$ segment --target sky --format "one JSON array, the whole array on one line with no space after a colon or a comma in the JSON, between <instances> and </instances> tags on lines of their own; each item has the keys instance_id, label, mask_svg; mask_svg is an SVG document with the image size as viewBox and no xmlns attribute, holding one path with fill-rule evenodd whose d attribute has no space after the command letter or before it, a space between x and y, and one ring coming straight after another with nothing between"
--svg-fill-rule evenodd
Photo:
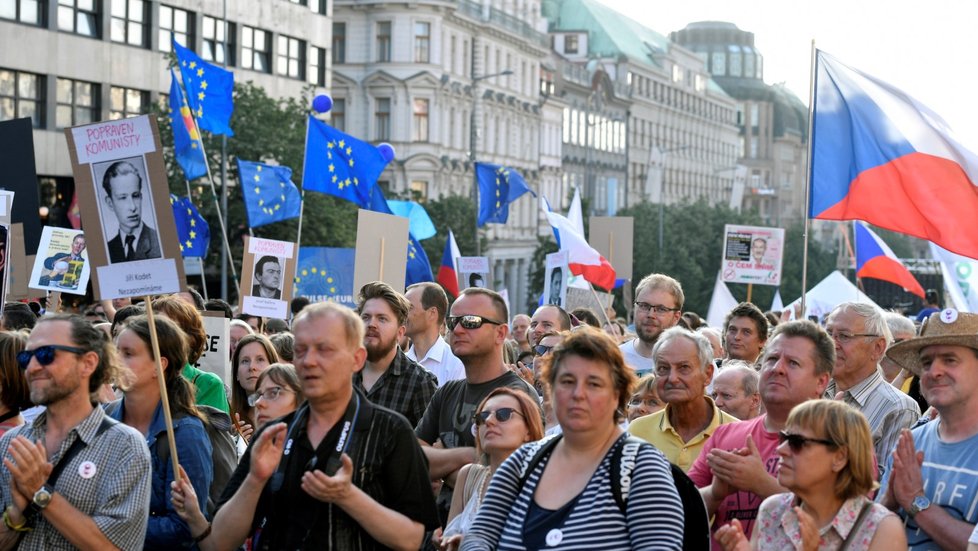
<instances>
[{"instance_id":1,"label":"sky","mask_svg":"<svg viewBox=\"0 0 978 551\"><path fill-rule=\"evenodd\" d=\"M978 153L978 65L978 47L973 38L978 15L978 2L971 0L819 0L813 3L788 0L597 0L666 36L692 22L711 20L730 22L755 35L755 46L764 57L764 80L770 84L784 82L807 106L809 93L811 42L843 63L900 88L941 115L968 148Z\"/></svg>"}]
</instances>

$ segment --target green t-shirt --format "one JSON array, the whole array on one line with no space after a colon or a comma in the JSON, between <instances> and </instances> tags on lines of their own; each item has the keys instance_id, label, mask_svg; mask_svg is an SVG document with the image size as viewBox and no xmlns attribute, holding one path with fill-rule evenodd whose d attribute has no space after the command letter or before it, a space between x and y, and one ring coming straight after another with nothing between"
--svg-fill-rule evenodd
<instances>
[{"instance_id":1,"label":"green t-shirt","mask_svg":"<svg viewBox=\"0 0 978 551\"><path fill-rule=\"evenodd\" d=\"M182 376L192 384L195 388L195 402L199 405L205 405L213 407L230 415L230 409L224 385L220 378L215 374L203 371L189 364L187 364L181 372Z\"/></svg>"}]
</instances>

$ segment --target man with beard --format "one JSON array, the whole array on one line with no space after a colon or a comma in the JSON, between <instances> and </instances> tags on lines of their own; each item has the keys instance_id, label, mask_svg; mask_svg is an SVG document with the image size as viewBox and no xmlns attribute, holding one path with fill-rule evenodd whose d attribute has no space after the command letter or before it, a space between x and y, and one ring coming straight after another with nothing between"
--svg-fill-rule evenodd
<instances>
[{"instance_id":1,"label":"man with beard","mask_svg":"<svg viewBox=\"0 0 978 551\"><path fill-rule=\"evenodd\" d=\"M149 514L151 457L144 436L136 430L108 418L101 407L93 406L95 394L104 384L118 380L120 368L113 346L104 333L78 315L54 315L39 320L17 360L29 383L31 401L47 408L33 422L11 429L0 440L0 455L3 459L3 468L0 472L0 498L5 507L0 528L0 549L142 549ZM49 458L58 458L55 466Z\"/></svg>"},{"instance_id":2,"label":"man with beard","mask_svg":"<svg viewBox=\"0 0 978 551\"><path fill-rule=\"evenodd\" d=\"M621 345L620 349L627 364L635 370L637 375L641 376L653 370L652 349L661 333L679 322L684 301L684 293L678 281L664 274L650 274L642 279L636 287L634 307L634 324L637 337Z\"/></svg>"},{"instance_id":3,"label":"man with beard","mask_svg":"<svg viewBox=\"0 0 978 551\"><path fill-rule=\"evenodd\" d=\"M358 311L365 327L364 345L367 353L367 360L364 368L353 375L353 386L360 391L374 404L382 406L404 415L413 428L420 420L437 386L437 377L407 357L397 344L400 338L404 336L410 304L405 297L383 282L372 282L363 286L358 297Z\"/></svg>"}]
</instances>

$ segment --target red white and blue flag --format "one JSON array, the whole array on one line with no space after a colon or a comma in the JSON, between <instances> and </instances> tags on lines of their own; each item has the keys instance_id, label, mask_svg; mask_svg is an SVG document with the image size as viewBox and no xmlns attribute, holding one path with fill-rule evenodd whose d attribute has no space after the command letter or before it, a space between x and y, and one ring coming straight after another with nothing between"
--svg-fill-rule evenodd
<instances>
[{"instance_id":1,"label":"red white and blue flag","mask_svg":"<svg viewBox=\"0 0 978 551\"><path fill-rule=\"evenodd\" d=\"M551 210L547 201L543 198L541 205L554 232L560 251L568 251L568 267L572 274L582 276L585 280L606 290L610 290L615 287L616 273L610 262L590 246L582 234L575 228L573 223L565 217Z\"/></svg>"},{"instance_id":2,"label":"red white and blue flag","mask_svg":"<svg viewBox=\"0 0 978 551\"><path fill-rule=\"evenodd\" d=\"M978 259L978 232L969 230L978 212L978 156L965 148L954 138L948 126L938 115L897 88L845 65L823 51L817 51L812 141L810 217L831 220L862 220L883 228L929 240L951 251Z\"/></svg>"},{"instance_id":3,"label":"red white and blue flag","mask_svg":"<svg viewBox=\"0 0 978 551\"><path fill-rule=\"evenodd\" d=\"M861 278L870 278L884 280L900 286L909 292L924 298L925 294L924 290L918 281L896 256L887 244L865 224L861 222L854 223L855 232L856 277Z\"/></svg>"},{"instance_id":4,"label":"red white and blue flag","mask_svg":"<svg viewBox=\"0 0 978 551\"><path fill-rule=\"evenodd\" d=\"M449 229L449 234L447 238L442 260L437 275L437 281L448 293L454 297L458 296L460 291L458 282L457 259L461 256L453 232Z\"/></svg>"}]
</instances>

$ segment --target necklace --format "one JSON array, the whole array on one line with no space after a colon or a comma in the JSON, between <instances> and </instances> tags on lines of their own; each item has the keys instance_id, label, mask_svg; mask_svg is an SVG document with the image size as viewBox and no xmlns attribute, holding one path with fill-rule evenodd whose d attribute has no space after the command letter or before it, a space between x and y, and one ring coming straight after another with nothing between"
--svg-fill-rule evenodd
<instances>
[{"instance_id":1,"label":"necklace","mask_svg":"<svg viewBox=\"0 0 978 551\"><path fill-rule=\"evenodd\" d=\"M493 471L491 468L487 468L487 471L484 476L481 484L479 490L478 501L478 505L481 506L487 492L489 482L493 475Z\"/></svg>"}]
</instances>

